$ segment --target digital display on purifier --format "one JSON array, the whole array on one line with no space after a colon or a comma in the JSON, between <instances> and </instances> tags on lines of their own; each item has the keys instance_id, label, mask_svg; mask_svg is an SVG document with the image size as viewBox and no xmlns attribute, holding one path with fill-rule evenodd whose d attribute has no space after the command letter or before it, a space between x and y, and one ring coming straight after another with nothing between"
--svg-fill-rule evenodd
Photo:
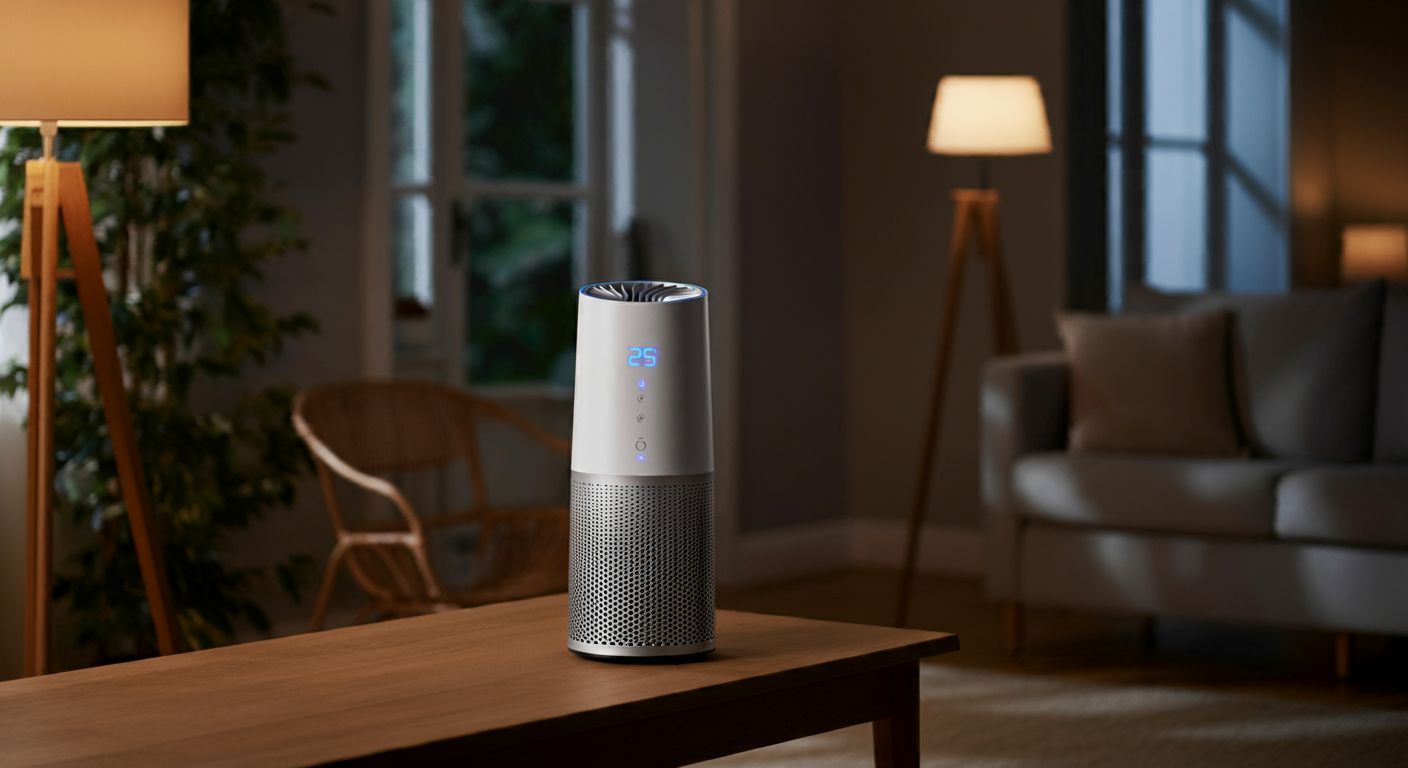
<instances>
[{"instance_id":1,"label":"digital display on purifier","mask_svg":"<svg viewBox=\"0 0 1408 768\"><path fill-rule=\"evenodd\" d=\"M658 358L658 351L656 347L648 346L632 346L628 348L627 364L631 367L656 367Z\"/></svg>"}]
</instances>

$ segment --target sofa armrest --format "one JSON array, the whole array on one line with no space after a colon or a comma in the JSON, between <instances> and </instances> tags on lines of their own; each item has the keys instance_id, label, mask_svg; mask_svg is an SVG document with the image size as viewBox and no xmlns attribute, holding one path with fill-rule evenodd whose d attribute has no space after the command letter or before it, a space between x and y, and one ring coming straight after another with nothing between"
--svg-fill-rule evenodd
<instances>
[{"instance_id":1,"label":"sofa armrest","mask_svg":"<svg viewBox=\"0 0 1408 768\"><path fill-rule=\"evenodd\" d=\"M985 369L981 399L981 444L985 550L984 565L988 595L995 599L1014 600L1018 599L1017 558L1019 516L1012 490L1013 465L1022 455L1034 452L1060 450L1065 447L1068 428L1068 367L1064 354L1042 353L995 359Z\"/></svg>"}]
</instances>

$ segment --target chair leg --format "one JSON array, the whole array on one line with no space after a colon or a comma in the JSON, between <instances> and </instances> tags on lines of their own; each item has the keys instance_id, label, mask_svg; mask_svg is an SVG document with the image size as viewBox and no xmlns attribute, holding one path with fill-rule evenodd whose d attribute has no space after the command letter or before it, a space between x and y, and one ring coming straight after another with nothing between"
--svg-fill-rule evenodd
<instances>
[{"instance_id":1,"label":"chair leg","mask_svg":"<svg viewBox=\"0 0 1408 768\"><path fill-rule=\"evenodd\" d=\"M1003 616L1004 620L1004 649L1009 656L1017 657L1022 654L1025 631L1025 616L1022 603L1014 602L1004 606Z\"/></svg>"},{"instance_id":2,"label":"chair leg","mask_svg":"<svg viewBox=\"0 0 1408 768\"><path fill-rule=\"evenodd\" d=\"M431 601L439 601L442 595L438 580L430 564L424 549L424 543L410 548L411 554L417 568L425 593Z\"/></svg>"},{"instance_id":3,"label":"chair leg","mask_svg":"<svg viewBox=\"0 0 1408 768\"><path fill-rule=\"evenodd\" d=\"M1352 671L1352 662L1354 642L1354 634L1347 632L1336 633L1334 644L1334 669L1336 681L1343 682L1349 679Z\"/></svg>"},{"instance_id":4,"label":"chair leg","mask_svg":"<svg viewBox=\"0 0 1408 768\"><path fill-rule=\"evenodd\" d=\"M372 601L367 601L358 611L355 615L352 624L357 625L362 623L377 610L380 606L376 603Z\"/></svg>"},{"instance_id":5,"label":"chair leg","mask_svg":"<svg viewBox=\"0 0 1408 768\"><path fill-rule=\"evenodd\" d=\"M310 624L311 631L319 631L322 627L329 605L338 570L348 547L345 542L339 541L331 552L328 560Z\"/></svg>"}]
</instances>

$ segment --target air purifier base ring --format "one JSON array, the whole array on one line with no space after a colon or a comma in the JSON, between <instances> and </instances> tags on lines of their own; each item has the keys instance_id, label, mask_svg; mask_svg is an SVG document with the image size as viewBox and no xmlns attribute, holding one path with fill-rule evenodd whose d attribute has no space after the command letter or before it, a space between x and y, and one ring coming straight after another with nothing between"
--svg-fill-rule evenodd
<instances>
[{"instance_id":1,"label":"air purifier base ring","mask_svg":"<svg viewBox=\"0 0 1408 768\"><path fill-rule=\"evenodd\" d=\"M687 645L663 646L619 646L584 643L568 639L567 645L570 650L583 656L594 659L616 661L683 661L704 656L715 650L715 641L710 641Z\"/></svg>"}]
</instances>

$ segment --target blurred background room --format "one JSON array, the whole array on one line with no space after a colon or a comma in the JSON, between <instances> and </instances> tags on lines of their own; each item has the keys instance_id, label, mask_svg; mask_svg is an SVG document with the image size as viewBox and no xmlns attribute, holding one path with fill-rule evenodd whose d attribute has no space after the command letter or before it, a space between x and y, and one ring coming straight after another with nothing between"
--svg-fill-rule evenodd
<instances>
[{"instance_id":1,"label":"blurred background room","mask_svg":"<svg viewBox=\"0 0 1408 768\"><path fill-rule=\"evenodd\" d=\"M1378 0L191 0L189 126L61 130L57 156L84 163L125 379L180 647L212 647L564 590L578 287L607 279L698 283L709 290L716 473L716 555L720 608L958 632L963 650L922 665L924 765L1394 764L1408 750L1408 373L1408 4ZM51 602L42 669L35 667L25 489L29 294L20 270L25 161L40 157L39 133L9 126L0 141L0 358L0 679L153 656L160 648L72 291L59 286ZM868 735L852 728L725 759L735 765L869 765ZM1212 440L1194 445L1149 436L1195 424L1193 359L1217 368ZM1108 332L1098 321L1224 315L1208 337L1179 324ZM1117 403L1112 432L1082 431Z\"/></svg>"}]
</instances>

